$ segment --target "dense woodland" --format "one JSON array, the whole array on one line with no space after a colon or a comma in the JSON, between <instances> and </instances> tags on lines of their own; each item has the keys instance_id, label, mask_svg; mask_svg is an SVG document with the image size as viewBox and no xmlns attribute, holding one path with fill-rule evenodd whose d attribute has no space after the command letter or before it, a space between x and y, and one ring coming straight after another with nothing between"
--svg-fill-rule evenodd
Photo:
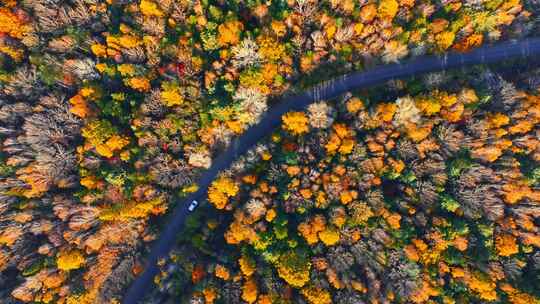
<instances>
[{"instance_id":1,"label":"dense woodland","mask_svg":"<svg viewBox=\"0 0 540 304\"><path fill-rule=\"evenodd\" d=\"M178 198L197 190L197 178L236 136L258 121L282 93L299 90L330 77L427 54L459 52L505 40L534 36L539 32L539 0L434 0L139 0L0 0L0 303L117 303L132 278L140 272L149 244L158 237L167 214ZM519 70L520 79L485 68L449 78L441 72L410 82L396 80L381 88L314 104L303 112L290 112L283 117L283 128L210 186L207 212L190 218L173 260L163 261L164 273L156 278L162 292L174 302L215 303L319 303L463 302L493 301L518 303L538 301L538 208L538 88L540 76L535 68ZM175 293L183 288L191 293Z\"/></svg>"},{"instance_id":2,"label":"dense woodland","mask_svg":"<svg viewBox=\"0 0 540 304\"><path fill-rule=\"evenodd\" d=\"M177 249L162 266L162 272L157 280L162 294L152 298L168 298L173 303L538 303L540 299L540 111L540 68L530 72L515 70L506 76L521 74L521 79L515 84L487 67L431 74L422 79L390 82L382 97L380 88L344 96L334 101L314 103L302 112L291 112L283 116L282 128L275 131L214 182L208 192L210 204L186 225L187 233L180 238Z\"/></svg>"}]
</instances>

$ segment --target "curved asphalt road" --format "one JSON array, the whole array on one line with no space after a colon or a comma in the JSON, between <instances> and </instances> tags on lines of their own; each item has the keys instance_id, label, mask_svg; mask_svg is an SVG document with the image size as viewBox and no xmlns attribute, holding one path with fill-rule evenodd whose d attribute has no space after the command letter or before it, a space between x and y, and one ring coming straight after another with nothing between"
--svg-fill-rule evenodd
<instances>
[{"instance_id":1,"label":"curved asphalt road","mask_svg":"<svg viewBox=\"0 0 540 304\"><path fill-rule=\"evenodd\" d=\"M351 90L374 85L393 79L440 70L478 64L496 63L506 59L521 57L526 58L540 58L540 38L531 38L520 41L505 42L495 46L483 47L464 54L452 53L439 56L425 56L403 63L380 66L368 71L348 74L322 83L301 94L287 97L269 110L258 124L250 128L241 136L232 142L229 148L213 162L212 166L203 174L198 182L199 190L178 203L172 215L172 219L152 248L147 261L145 271L137 277L127 292L123 300L124 304L134 304L139 302L152 287L154 277L158 272L157 262L161 257L166 257L175 243L176 235L180 232L189 213L188 208L191 201L196 200L200 202L206 199L208 187L220 171L227 169L238 156L244 153L270 132L280 125L282 115L289 111L305 109L307 105L317 101L331 99Z\"/></svg>"}]
</instances>

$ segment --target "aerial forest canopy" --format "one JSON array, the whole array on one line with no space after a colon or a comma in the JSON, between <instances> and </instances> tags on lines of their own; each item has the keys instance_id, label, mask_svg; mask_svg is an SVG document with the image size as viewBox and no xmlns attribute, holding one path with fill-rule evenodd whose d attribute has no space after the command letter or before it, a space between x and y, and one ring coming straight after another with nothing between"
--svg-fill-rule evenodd
<instances>
[{"instance_id":1,"label":"aerial forest canopy","mask_svg":"<svg viewBox=\"0 0 540 304\"><path fill-rule=\"evenodd\" d=\"M56 303L63 304L120 303L130 284L145 268L145 257L167 223L168 214L186 197L199 190L198 179L235 140L262 119L283 95L298 92L337 76L430 55L466 52L503 41L526 39L540 35L540 2L536 0L87 0L0 0L0 303ZM187 218L168 257L159 261L160 273L154 278L155 288L148 286L146 303L353 303L540 303L540 61L534 58L418 75L351 92L284 114L280 128L269 129L266 137L214 180L205 192L208 196Z\"/></svg>"}]
</instances>

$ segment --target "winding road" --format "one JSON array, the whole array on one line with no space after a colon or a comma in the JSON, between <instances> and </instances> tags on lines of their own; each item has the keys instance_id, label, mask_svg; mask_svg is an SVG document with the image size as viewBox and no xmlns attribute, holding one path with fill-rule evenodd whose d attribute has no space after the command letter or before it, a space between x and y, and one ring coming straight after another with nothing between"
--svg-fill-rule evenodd
<instances>
[{"instance_id":1,"label":"winding road","mask_svg":"<svg viewBox=\"0 0 540 304\"><path fill-rule=\"evenodd\" d=\"M238 156L243 154L274 129L280 125L282 115L289 111L305 109L308 105L314 102L331 99L353 89L364 88L393 79L435 71L472 65L494 63L513 58L540 58L540 38L531 38L526 40L506 42L493 46L479 48L465 54L453 53L437 56L424 56L402 63L380 66L374 68L368 71L352 73L326 81L298 95L288 96L269 110L258 124L251 127L241 136L233 141L227 150L215 160L210 168L204 172L198 182L199 189L178 203L171 216L171 220L153 246L147 260L146 268L134 281L123 298L123 304L137 304L152 287L154 277L159 271L157 264L159 259L166 257L175 244L176 236L182 228L189 213L188 206L193 200L204 201L207 195L207 189L211 183L221 171L227 169Z\"/></svg>"}]
</instances>

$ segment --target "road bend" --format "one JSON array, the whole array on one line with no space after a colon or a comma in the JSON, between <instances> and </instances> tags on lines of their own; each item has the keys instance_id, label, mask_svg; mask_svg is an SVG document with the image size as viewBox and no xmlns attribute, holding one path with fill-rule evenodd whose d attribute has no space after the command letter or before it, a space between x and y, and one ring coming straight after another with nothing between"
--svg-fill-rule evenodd
<instances>
[{"instance_id":1,"label":"road bend","mask_svg":"<svg viewBox=\"0 0 540 304\"><path fill-rule=\"evenodd\" d=\"M450 53L439 55L423 56L401 63L379 66L367 71L350 73L321 83L299 94L285 97L265 114L259 123L251 127L242 135L234 140L226 151L214 160L212 166L202 174L198 182L198 190L185 198L176 205L169 222L153 245L146 262L145 269L133 282L123 299L123 304L136 304L143 299L144 295L153 288L153 278L159 273L158 260L166 257L175 244L176 236L181 230L189 213L188 206L194 200L201 202L205 200L207 195L207 188L220 172L228 168L238 156L242 155L273 130L280 125L282 115L290 111L296 111L304 109L310 104L318 101L331 99L351 90L369 87L389 80L436 71L480 64L490 64L509 59L520 58L529 59L540 58L540 38L529 38L518 41L510 41L491 46L481 47L467 53Z\"/></svg>"}]
</instances>

